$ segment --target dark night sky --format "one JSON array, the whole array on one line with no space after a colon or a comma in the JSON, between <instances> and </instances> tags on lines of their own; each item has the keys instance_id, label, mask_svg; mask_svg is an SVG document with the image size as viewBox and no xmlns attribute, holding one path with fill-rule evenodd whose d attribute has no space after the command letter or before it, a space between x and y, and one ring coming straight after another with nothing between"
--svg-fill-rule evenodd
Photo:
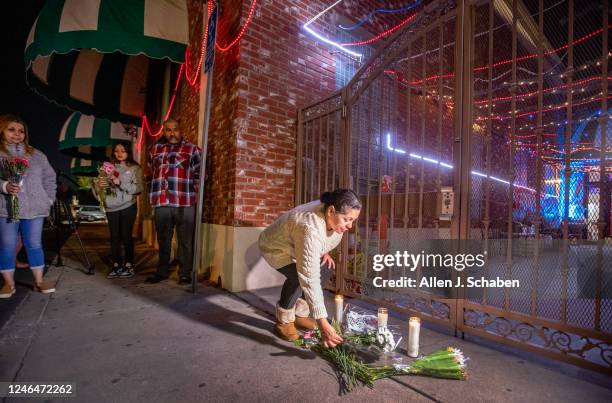
<instances>
[{"instance_id":1,"label":"dark night sky","mask_svg":"<svg viewBox=\"0 0 612 403\"><path fill-rule=\"evenodd\" d=\"M30 134L30 143L45 153L56 171L61 170L67 173L69 165L69 158L60 153L57 147L59 134L62 126L71 111L49 102L29 89L25 81L25 70L23 60L23 56L26 39L39 11L42 7L44 0L20 0L18 1L2 1L0 7L0 13L3 17L0 26L0 37L2 53L2 69L0 75L0 86L3 95L0 100L0 113L12 113L22 117L28 123Z\"/></svg>"}]
</instances>

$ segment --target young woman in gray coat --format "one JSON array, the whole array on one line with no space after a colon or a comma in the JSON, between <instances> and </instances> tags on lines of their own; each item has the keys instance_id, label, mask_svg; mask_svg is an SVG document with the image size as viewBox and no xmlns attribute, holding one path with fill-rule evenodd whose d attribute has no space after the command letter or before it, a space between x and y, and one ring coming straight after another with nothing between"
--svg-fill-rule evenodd
<instances>
[{"instance_id":1,"label":"young woman in gray coat","mask_svg":"<svg viewBox=\"0 0 612 403\"><path fill-rule=\"evenodd\" d=\"M44 255L42 244L42 233L44 218L48 216L56 195L56 175L45 155L28 144L28 135L27 126L23 120L16 116L3 114L0 118L0 159L10 160L16 156L28 160L28 166L20 183L9 182L9 176L7 172L0 172L0 271L4 280L4 284L0 291L0 298L10 298L15 292L14 272L18 236L21 234L35 282L35 290L42 293L52 293L56 289L43 281ZM10 210L10 199L13 196L17 197L19 204L19 217L13 217Z\"/></svg>"},{"instance_id":2,"label":"young woman in gray coat","mask_svg":"<svg viewBox=\"0 0 612 403\"><path fill-rule=\"evenodd\" d=\"M111 250L113 261L113 267L106 277L110 279L119 277L125 278L134 276L134 247L132 233L137 213L137 195L143 191L142 168L133 158L131 144L127 142L119 142L113 146L111 161L119 175L113 176L110 183L105 179L97 179L97 189L111 189L110 194L106 193L105 206L110 233L111 243ZM122 255L122 245L124 250Z\"/></svg>"}]
</instances>

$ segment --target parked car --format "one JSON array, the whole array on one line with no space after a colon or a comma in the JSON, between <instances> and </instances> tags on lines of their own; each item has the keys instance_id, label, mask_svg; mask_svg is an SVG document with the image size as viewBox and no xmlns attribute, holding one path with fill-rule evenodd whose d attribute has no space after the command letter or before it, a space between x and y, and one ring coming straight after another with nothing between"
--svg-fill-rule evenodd
<instances>
[{"instance_id":1,"label":"parked car","mask_svg":"<svg viewBox=\"0 0 612 403\"><path fill-rule=\"evenodd\" d=\"M106 222L106 215L104 210L102 207L93 205L84 205L80 206L77 212L77 220L81 222L100 222L98 221Z\"/></svg>"}]
</instances>

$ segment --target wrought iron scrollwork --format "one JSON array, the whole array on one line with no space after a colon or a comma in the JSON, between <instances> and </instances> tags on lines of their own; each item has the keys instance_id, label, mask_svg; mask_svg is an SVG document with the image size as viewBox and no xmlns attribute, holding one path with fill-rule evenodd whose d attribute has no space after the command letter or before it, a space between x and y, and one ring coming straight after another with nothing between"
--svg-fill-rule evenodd
<instances>
[{"instance_id":1,"label":"wrought iron scrollwork","mask_svg":"<svg viewBox=\"0 0 612 403\"><path fill-rule=\"evenodd\" d=\"M342 103L342 98L341 94L337 94L314 105L313 106L303 110L303 115L304 119L308 120L314 116L330 113L331 111L336 110L341 107Z\"/></svg>"},{"instance_id":2,"label":"wrought iron scrollwork","mask_svg":"<svg viewBox=\"0 0 612 403\"><path fill-rule=\"evenodd\" d=\"M533 347L538 347L544 350L559 353L561 359L568 357L577 358L604 368L612 369L612 343L592 337L576 334L566 330L556 329L551 326L538 325L504 317L473 309L466 309L463 314L463 327L483 330L494 336L498 336L503 343L504 339L527 344Z\"/></svg>"}]
</instances>

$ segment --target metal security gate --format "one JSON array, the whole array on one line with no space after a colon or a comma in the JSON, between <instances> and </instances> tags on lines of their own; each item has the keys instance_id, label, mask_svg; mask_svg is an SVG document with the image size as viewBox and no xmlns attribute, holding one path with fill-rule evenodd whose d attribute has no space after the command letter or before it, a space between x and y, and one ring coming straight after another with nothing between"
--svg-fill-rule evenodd
<instances>
[{"instance_id":1,"label":"metal security gate","mask_svg":"<svg viewBox=\"0 0 612 403\"><path fill-rule=\"evenodd\" d=\"M299 111L296 203L305 203L338 186L351 187L361 197L364 207L355 229L342 241L335 289L460 331L484 337L583 366L609 372L612 368L612 270L611 213L612 195L612 126L609 122L609 11L607 2L497 0L493 1L431 1L362 67L346 87L322 101ZM513 289L485 289L477 295L426 289L372 288L373 277L422 279L421 270L373 271L374 256L424 248L446 239L478 242L488 253L486 276L520 280L521 287ZM443 201L455 197L449 214ZM451 274L465 278L469 272Z\"/></svg>"}]
</instances>

